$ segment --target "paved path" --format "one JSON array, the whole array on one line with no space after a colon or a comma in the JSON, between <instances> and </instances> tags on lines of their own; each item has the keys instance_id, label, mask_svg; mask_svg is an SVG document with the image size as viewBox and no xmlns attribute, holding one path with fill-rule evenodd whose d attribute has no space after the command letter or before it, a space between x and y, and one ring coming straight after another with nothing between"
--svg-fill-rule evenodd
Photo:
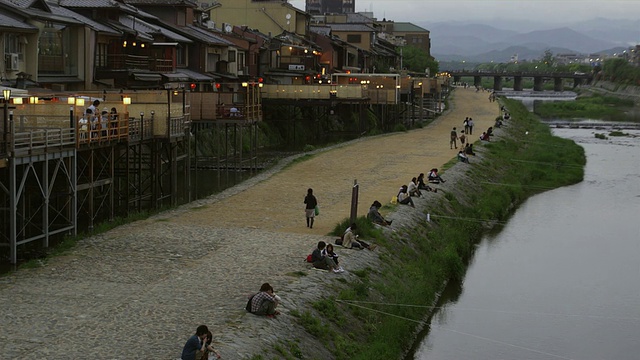
<instances>
[{"instance_id":1,"label":"paved path","mask_svg":"<svg viewBox=\"0 0 640 360\"><path fill-rule=\"evenodd\" d=\"M456 89L452 110L424 129L357 140L319 153L308 160L283 169L275 168L222 193L84 240L66 255L50 259L43 267L19 271L0 279L0 359L40 358L45 359L177 359L184 343L201 322L210 326L224 359L241 359L276 341L276 334L294 334L297 330L288 312L319 296L328 288L317 285L332 282L337 276L355 276L349 273L338 275L309 269L303 259L319 240L332 241L326 234L339 222L349 216L350 191L355 178L361 185L359 212L364 213L375 198L385 203L396 193L397 189L419 173L442 165L457 154L448 148L449 133L454 125L460 129L464 117L472 116L477 124L472 140L493 123L499 112L497 104L487 102L488 94L469 89ZM270 282L284 299L281 316L273 321L247 314L243 310L247 295L256 291L264 281ZM312 231L305 227L303 200L307 187L313 187L322 211ZM340 255L346 269L359 269L377 260L377 252L343 250ZM399 220L393 227L403 224L398 212L388 216ZM308 276L299 276L301 270Z\"/></svg>"}]
</instances>

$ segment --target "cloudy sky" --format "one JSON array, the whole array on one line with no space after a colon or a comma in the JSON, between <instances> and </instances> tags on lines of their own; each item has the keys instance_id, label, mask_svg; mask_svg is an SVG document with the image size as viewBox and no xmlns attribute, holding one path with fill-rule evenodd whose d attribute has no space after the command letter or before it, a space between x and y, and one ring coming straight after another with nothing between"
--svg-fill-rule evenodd
<instances>
[{"instance_id":1,"label":"cloudy sky","mask_svg":"<svg viewBox=\"0 0 640 360\"><path fill-rule=\"evenodd\" d=\"M488 20L500 18L531 20L538 22L545 22L560 23L568 21L572 22L600 17L615 19L626 19L637 20L640 16L640 0L356 0L356 11L373 11L378 20L384 18L395 21L428 22L438 22L448 20ZM305 0L288 0L291 4L303 10L305 6Z\"/></svg>"}]
</instances>

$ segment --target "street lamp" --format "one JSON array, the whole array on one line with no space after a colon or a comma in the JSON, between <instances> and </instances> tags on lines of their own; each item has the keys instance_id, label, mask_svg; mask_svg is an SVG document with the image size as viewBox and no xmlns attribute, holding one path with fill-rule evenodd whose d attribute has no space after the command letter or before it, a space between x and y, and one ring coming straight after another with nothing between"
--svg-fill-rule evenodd
<instances>
[{"instance_id":1,"label":"street lamp","mask_svg":"<svg viewBox=\"0 0 640 360\"><path fill-rule=\"evenodd\" d=\"M125 118L128 118L128 115L127 106L131 104L131 98L128 96L124 96L122 99L122 100L124 107Z\"/></svg>"},{"instance_id":2,"label":"street lamp","mask_svg":"<svg viewBox=\"0 0 640 360\"><path fill-rule=\"evenodd\" d=\"M9 100L11 96L11 90L9 89L3 89L4 107L3 128L3 141L5 149L7 150L8 118L8 106Z\"/></svg>"}]
</instances>

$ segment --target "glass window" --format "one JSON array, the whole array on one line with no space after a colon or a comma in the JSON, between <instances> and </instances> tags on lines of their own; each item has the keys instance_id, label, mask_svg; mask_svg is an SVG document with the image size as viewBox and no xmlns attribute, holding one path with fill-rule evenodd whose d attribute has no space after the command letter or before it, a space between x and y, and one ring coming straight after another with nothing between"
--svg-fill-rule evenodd
<instances>
[{"instance_id":1,"label":"glass window","mask_svg":"<svg viewBox=\"0 0 640 360\"><path fill-rule=\"evenodd\" d=\"M60 24L46 23L44 29L40 32L38 51L38 72L42 74L57 74L73 76L77 76L78 52L78 37L75 29Z\"/></svg>"}]
</instances>

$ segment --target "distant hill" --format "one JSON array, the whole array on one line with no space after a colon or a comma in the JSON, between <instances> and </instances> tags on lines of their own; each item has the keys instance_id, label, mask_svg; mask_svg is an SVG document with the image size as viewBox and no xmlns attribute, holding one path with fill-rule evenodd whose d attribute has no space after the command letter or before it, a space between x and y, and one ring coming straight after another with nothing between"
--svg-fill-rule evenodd
<instances>
[{"instance_id":1,"label":"distant hill","mask_svg":"<svg viewBox=\"0 0 640 360\"><path fill-rule=\"evenodd\" d=\"M548 24L540 23L540 30L536 30L524 32L498 28L501 22L495 21L490 24L454 22L438 23L416 23L431 31L431 53L436 59L445 61L452 60L458 61L481 62L493 61L500 62L508 61L516 52L520 60L540 59L547 48L554 53L580 53L587 54L604 52L604 49L618 49L622 46L628 46L633 42L628 39L640 39L640 21L614 21L603 19L596 19L592 21L580 22L573 25L558 27L552 27ZM535 25L529 23L529 28Z\"/></svg>"}]
</instances>

